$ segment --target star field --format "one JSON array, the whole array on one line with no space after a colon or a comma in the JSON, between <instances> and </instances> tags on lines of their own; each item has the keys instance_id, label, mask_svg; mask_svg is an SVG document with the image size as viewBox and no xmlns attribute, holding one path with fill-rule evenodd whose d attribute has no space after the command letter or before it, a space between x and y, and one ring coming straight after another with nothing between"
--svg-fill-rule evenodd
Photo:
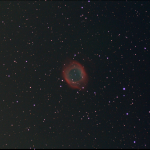
<instances>
[{"instance_id":1,"label":"star field","mask_svg":"<svg viewBox=\"0 0 150 150\"><path fill-rule=\"evenodd\" d=\"M1 70L0 79L0 126L1 130L0 135L0 148L12 149L17 148L40 149L38 148L47 149L65 148L76 149L88 148L97 149L124 149L133 148L146 149L150 149L150 113L149 88L150 84L149 76L150 74L149 69L150 13L150 2L139 1L135 2L121 1L117 2L93 1L41 1L4 1L0 2L1 10L1 29L0 66ZM73 89L69 87L62 75L62 70L64 63L68 58L79 62L85 69L89 79L86 88L82 85L82 89ZM80 72L76 69L76 74L70 72L71 77L75 75L80 76ZM79 79L75 76L74 80Z\"/></svg>"}]
</instances>

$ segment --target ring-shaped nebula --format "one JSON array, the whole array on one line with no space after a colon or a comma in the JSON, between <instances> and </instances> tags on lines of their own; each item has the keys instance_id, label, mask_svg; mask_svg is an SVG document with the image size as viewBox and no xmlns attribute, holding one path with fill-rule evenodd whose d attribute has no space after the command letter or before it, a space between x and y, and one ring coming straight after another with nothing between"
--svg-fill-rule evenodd
<instances>
[{"instance_id":1,"label":"ring-shaped nebula","mask_svg":"<svg viewBox=\"0 0 150 150\"><path fill-rule=\"evenodd\" d=\"M62 72L62 75L65 80L69 86L70 87L73 89L79 89L83 90L87 85L88 81L88 77L86 72L84 68L84 66L83 66L78 62L74 60L69 61L67 64L64 64Z\"/></svg>"}]
</instances>

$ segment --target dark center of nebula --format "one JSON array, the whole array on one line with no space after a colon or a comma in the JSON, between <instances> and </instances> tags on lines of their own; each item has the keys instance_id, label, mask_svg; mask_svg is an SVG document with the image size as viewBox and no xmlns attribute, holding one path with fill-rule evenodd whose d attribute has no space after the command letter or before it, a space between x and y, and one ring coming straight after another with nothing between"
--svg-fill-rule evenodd
<instances>
[{"instance_id":1,"label":"dark center of nebula","mask_svg":"<svg viewBox=\"0 0 150 150\"><path fill-rule=\"evenodd\" d=\"M69 79L70 79L75 82L81 80L82 78L81 71L78 69L72 69L69 73Z\"/></svg>"}]
</instances>

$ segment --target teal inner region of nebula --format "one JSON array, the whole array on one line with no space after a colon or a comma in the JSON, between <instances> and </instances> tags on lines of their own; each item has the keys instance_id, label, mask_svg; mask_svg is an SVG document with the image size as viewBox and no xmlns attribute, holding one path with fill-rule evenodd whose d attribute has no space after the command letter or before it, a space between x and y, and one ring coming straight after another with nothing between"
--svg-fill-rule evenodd
<instances>
[{"instance_id":1,"label":"teal inner region of nebula","mask_svg":"<svg viewBox=\"0 0 150 150\"><path fill-rule=\"evenodd\" d=\"M72 69L69 73L69 79L70 79L75 82L81 80L82 79L82 75L80 70L78 69Z\"/></svg>"}]
</instances>

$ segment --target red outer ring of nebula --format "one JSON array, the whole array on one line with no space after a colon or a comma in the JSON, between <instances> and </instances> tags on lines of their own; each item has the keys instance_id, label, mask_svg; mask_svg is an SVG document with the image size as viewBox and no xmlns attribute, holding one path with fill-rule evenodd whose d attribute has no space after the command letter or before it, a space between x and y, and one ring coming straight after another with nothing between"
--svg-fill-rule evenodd
<instances>
[{"instance_id":1,"label":"red outer ring of nebula","mask_svg":"<svg viewBox=\"0 0 150 150\"><path fill-rule=\"evenodd\" d=\"M87 85L88 81L88 76L84 68L85 67L81 65L78 61L74 60L68 60L70 61L66 64L64 64L62 71L62 75L65 80L69 86L70 87L73 89L84 90ZM70 79L69 78L69 72L74 69L79 69L81 71L82 79L81 79L78 81L73 81Z\"/></svg>"}]
</instances>

